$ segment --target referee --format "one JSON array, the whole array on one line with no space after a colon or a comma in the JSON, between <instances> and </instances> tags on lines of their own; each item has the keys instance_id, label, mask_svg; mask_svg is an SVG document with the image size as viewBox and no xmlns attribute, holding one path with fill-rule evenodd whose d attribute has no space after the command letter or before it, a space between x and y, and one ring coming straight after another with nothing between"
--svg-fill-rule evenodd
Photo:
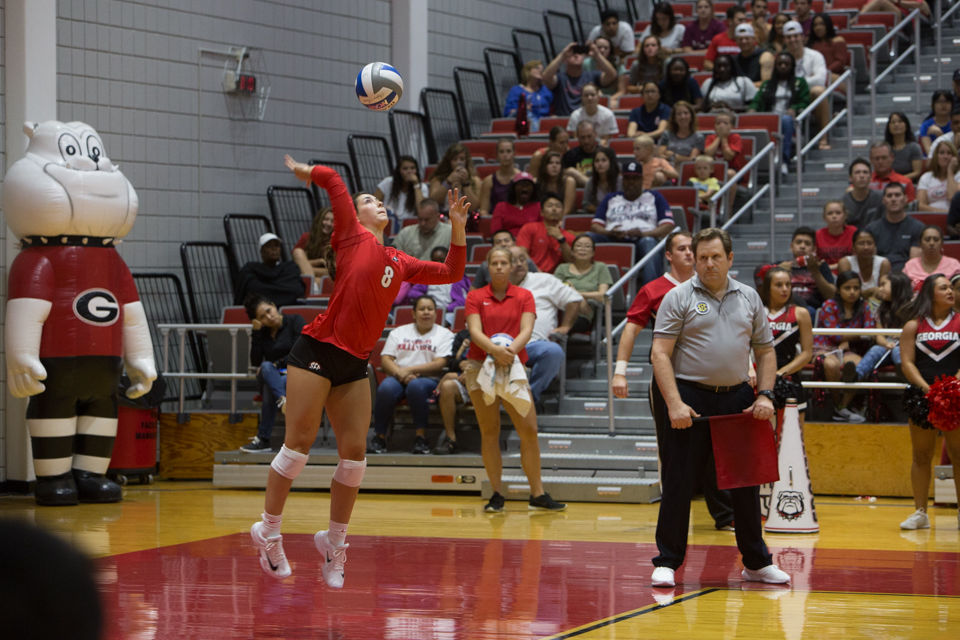
<instances>
[{"instance_id":1,"label":"referee","mask_svg":"<svg viewBox=\"0 0 960 640\"><path fill-rule=\"evenodd\" d=\"M696 275L665 294L656 319L651 358L660 395L654 400L666 404L653 414L670 423L658 426L663 491L656 533L659 554L654 558L653 586L674 587L674 573L684 562L690 513L690 502L700 473L715 473L710 431L707 421L693 422L693 418L742 412L766 421L773 416L772 390L776 371L776 360L771 331L759 293L727 276L733 260L731 237L721 229L710 228L699 231L692 240ZM789 582L790 576L776 567L762 537L758 486L731 489L737 545L743 557L743 579L777 584ZM757 360L757 398L747 380L751 348Z\"/></svg>"}]
</instances>

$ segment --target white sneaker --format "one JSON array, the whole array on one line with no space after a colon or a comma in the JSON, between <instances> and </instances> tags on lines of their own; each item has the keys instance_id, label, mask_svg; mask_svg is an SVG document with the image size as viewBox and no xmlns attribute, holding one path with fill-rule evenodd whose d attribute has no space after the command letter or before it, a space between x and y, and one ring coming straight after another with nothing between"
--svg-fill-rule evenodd
<instances>
[{"instance_id":1,"label":"white sneaker","mask_svg":"<svg viewBox=\"0 0 960 640\"><path fill-rule=\"evenodd\" d=\"M657 587L675 587L675 571L669 567L661 566L655 568L652 574L651 579L652 586Z\"/></svg>"},{"instance_id":2,"label":"white sneaker","mask_svg":"<svg viewBox=\"0 0 960 640\"><path fill-rule=\"evenodd\" d=\"M775 565L771 564L764 567L759 570L752 570L744 568L741 574L743 579L747 581L762 582L772 584L784 584L790 582L790 576Z\"/></svg>"},{"instance_id":3,"label":"white sneaker","mask_svg":"<svg viewBox=\"0 0 960 640\"><path fill-rule=\"evenodd\" d=\"M328 539L328 531L322 530L315 534L314 538L315 546L324 558L324 563L322 568L322 572L325 582L329 587L338 589L343 587L344 579L344 566L347 559L345 551L349 546L349 543L336 548Z\"/></svg>"},{"instance_id":4,"label":"white sneaker","mask_svg":"<svg viewBox=\"0 0 960 640\"><path fill-rule=\"evenodd\" d=\"M917 510L900 524L900 528L905 530L928 529L930 528L929 518L926 512L921 510ZM960 525L960 515L958 515L958 525Z\"/></svg>"},{"instance_id":5,"label":"white sneaker","mask_svg":"<svg viewBox=\"0 0 960 640\"><path fill-rule=\"evenodd\" d=\"M282 544L282 536L266 537L262 534L263 522L259 521L253 524L250 531L252 540L257 548L261 567L267 574L279 579L290 576L292 572L284 552Z\"/></svg>"}]
</instances>

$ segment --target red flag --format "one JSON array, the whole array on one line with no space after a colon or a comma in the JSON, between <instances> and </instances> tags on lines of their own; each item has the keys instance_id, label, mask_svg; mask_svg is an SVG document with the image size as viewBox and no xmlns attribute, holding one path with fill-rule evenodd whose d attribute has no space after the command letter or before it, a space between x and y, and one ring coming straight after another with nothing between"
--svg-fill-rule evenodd
<instances>
[{"instance_id":1,"label":"red flag","mask_svg":"<svg viewBox=\"0 0 960 640\"><path fill-rule=\"evenodd\" d=\"M757 485L774 482L779 479L778 459L773 429L770 421L755 419L752 415L740 413L731 415L709 416L709 420L718 488L723 490Z\"/></svg>"}]
</instances>

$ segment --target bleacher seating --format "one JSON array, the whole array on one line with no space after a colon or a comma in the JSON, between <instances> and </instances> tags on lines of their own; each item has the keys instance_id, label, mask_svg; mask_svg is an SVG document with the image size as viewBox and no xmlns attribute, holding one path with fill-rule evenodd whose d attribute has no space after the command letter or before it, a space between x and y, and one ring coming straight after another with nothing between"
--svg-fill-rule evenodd
<instances>
[{"instance_id":1,"label":"bleacher seating","mask_svg":"<svg viewBox=\"0 0 960 640\"><path fill-rule=\"evenodd\" d=\"M350 192L355 193L358 189L357 183L354 177L353 171L349 164L321 159L311 159L308 164L315 165L320 164L334 169L341 177ZM330 201L327 192L315 184L311 184L311 192L313 196L315 207L320 208L324 208L330 206Z\"/></svg>"},{"instance_id":2,"label":"bleacher seating","mask_svg":"<svg viewBox=\"0 0 960 640\"><path fill-rule=\"evenodd\" d=\"M238 270L249 262L261 262L259 239L263 233L274 232L273 224L266 216L251 214L226 214L223 219L223 224L226 240L233 257L233 263ZM296 240L291 242L285 238L281 238L282 260L289 260L289 253L283 244L284 240L292 247ZM309 195L307 189L301 190ZM309 223L305 229L309 231Z\"/></svg>"},{"instance_id":3,"label":"bleacher seating","mask_svg":"<svg viewBox=\"0 0 960 640\"><path fill-rule=\"evenodd\" d=\"M347 145L354 176L356 177L358 189L367 193L374 193L380 181L385 177L391 175L395 166L390 146L384 137L375 135L349 134L347 138Z\"/></svg>"},{"instance_id":4,"label":"bleacher seating","mask_svg":"<svg viewBox=\"0 0 960 640\"><path fill-rule=\"evenodd\" d=\"M416 159L421 172L431 162L423 114L418 112L390 109L388 116L392 144L394 153L397 158L404 155L410 156Z\"/></svg>"},{"instance_id":5,"label":"bleacher seating","mask_svg":"<svg viewBox=\"0 0 960 640\"><path fill-rule=\"evenodd\" d=\"M453 71L455 86L464 117L465 136L470 137L478 136L483 132L489 130L492 119L498 116L500 110L497 105L496 100L490 80L484 70L455 67Z\"/></svg>"},{"instance_id":6,"label":"bleacher seating","mask_svg":"<svg viewBox=\"0 0 960 640\"><path fill-rule=\"evenodd\" d=\"M448 147L453 144L468 137L463 120L461 109L457 96L451 91L428 88L421 89L420 104L424 115L431 162L435 163L439 161Z\"/></svg>"},{"instance_id":7,"label":"bleacher seating","mask_svg":"<svg viewBox=\"0 0 960 640\"><path fill-rule=\"evenodd\" d=\"M267 198L274 228L284 244L285 255L290 256L295 245L303 233L311 229L313 218L317 210L313 194L307 188L301 187L272 186L267 188Z\"/></svg>"},{"instance_id":8,"label":"bleacher seating","mask_svg":"<svg viewBox=\"0 0 960 640\"><path fill-rule=\"evenodd\" d=\"M516 85L520 83L521 65L518 57L515 51L490 47L486 47L484 53L485 67L493 89L495 98L495 103L501 113L509 91Z\"/></svg>"},{"instance_id":9,"label":"bleacher seating","mask_svg":"<svg viewBox=\"0 0 960 640\"><path fill-rule=\"evenodd\" d=\"M193 323L218 323L222 307L232 305L234 294L234 267L230 251L226 243L216 242L191 241L182 243L180 247L181 259Z\"/></svg>"}]
</instances>

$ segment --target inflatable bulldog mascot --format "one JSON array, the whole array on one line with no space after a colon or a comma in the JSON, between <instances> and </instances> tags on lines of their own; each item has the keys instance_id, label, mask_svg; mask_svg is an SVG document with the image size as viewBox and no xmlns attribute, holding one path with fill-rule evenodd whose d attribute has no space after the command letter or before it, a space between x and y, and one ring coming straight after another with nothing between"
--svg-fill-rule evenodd
<instances>
[{"instance_id":1,"label":"inflatable bulldog mascot","mask_svg":"<svg viewBox=\"0 0 960 640\"><path fill-rule=\"evenodd\" d=\"M106 155L99 134L85 123L49 121L24 125L29 141L25 156L10 167L3 183L3 206L6 222L20 240L22 249L13 262L9 275L5 342L8 386L15 397L30 397L26 418L31 440L36 480L35 500L42 505L71 505L80 502L116 502L122 498L120 486L106 478L117 429L117 390L124 364L132 383L126 394L133 399L148 392L156 375L148 324L130 272L114 247L117 240L131 231L138 208L137 196L131 184Z\"/></svg>"}]
</instances>

